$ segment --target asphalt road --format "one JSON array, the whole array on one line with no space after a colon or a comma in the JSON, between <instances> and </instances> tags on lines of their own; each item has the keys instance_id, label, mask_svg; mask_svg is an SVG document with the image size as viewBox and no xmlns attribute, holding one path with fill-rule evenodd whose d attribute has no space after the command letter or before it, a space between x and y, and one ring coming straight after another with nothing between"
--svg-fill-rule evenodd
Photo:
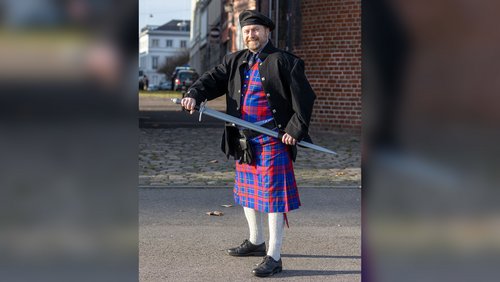
<instances>
[{"instance_id":1,"label":"asphalt road","mask_svg":"<svg viewBox=\"0 0 500 282\"><path fill-rule=\"evenodd\" d=\"M251 274L252 267L261 261L261 257L237 258L228 256L224 253L225 249L238 245L249 236L242 208L238 206L227 208L220 205L234 203L231 189L225 188L191 189L173 187L164 189L139 189L140 206L139 219L140 226L139 237L140 281L255 281L260 280ZM288 214L290 228L285 229L282 253L284 271L272 277L280 281L361 281L361 248L360 189L300 188L302 208ZM224 212L224 216L210 216L205 213L216 210ZM266 237L268 233L265 227Z\"/></svg>"},{"instance_id":2,"label":"asphalt road","mask_svg":"<svg viewBox=\"0 0 500 282\"><path fill-rule=\"evenodd\" d=\"M223 128L224 122L216 119L209 116L203 115L202 118L202 122L199 122L199 114L196 112L192 114L192 115L185 111L176 110L178 111L141 111L139 114L139 128L181 128L186 127L190 128L201 127L214 127Z\"/></svg>"},{"instance_id":3,"label":"asphalt road","mask_svg":"<svg viewBox=\"0 0 500 282\"><path fill-rule=\"evenodd\" d=\"M216 127L223 128L224 122L216 119L209 116L203 115L200 123L198 111L191 115L186 111L182 111L180 106L172 103L169 97L161 97L161 95L139 95L139 128L179 128ZM220 97L207 103L208 107L224 112L225 112L225 97Z\"/></svg>"}]
</instances>

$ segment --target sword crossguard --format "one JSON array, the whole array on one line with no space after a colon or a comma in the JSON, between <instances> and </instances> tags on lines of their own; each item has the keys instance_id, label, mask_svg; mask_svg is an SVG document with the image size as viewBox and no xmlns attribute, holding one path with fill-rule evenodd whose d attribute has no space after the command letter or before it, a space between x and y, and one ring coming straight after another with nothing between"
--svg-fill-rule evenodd
<instances>
[{"instance_id":1,"label":"sword crossguard","mask_svg":"<svg viewBox=\"0 0 500 282\"><path fill-rule=\"evenodd\" d=\"M205 110L205 106L207 102L207 100L205 100L205 101L201 103L198 109L199 113L199 122L203 121L202 120L202 116Z\"/></svg>"}]
</instances>

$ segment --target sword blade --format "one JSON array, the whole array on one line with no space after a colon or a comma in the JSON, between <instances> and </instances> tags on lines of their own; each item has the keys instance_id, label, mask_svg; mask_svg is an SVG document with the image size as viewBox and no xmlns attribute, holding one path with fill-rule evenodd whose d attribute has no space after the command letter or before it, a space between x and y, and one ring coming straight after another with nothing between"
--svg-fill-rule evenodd
<instances>
[{"instance_id":1,"label":"sword blade","mask_svg":"<svg viewBox=\"0 0 500 282\"><path fill-rule=\"evenodd\" d=\"M296 144L312 149L317 150L323 152L332 154L337 155L337 153L336 152L320 146L315 144L310 143L305 141L300 141Z\"/></svg>"},{"instance_id":2,"label":"sword blade","mask_svg":"<svg viewBox=\"0 0 500 282\"><path fill-rule=\"evenodd\" d=\"M266 135L280 139L280 134L277 132L272 130L241 119L235 117L212 109L205 106L203 102L197 110L200 112L200 115L203 114L237 125ZM304 141L300 141L296 144L315 150L323 152L332 154L337 155L337 153L333 151L323 147ZM176 98L171 100L176 104L180 104L180 99Z\"/></svg>"},{"instance_id":3,"label":"sword blade","mask_svg":"<svg viewBox=\"0 0 500 282\"><path fill-rule=\"evenodd\" d=\"M255 124L235 117L206 107L205 106L203 110L202 108L202 113L224 121L232 123L246 128L261 133L277 138L279 138L279 132L274 131L272 130Z\"/></svg>"},{"instance_id":4,"label":"sword blade","mask_svg":"<svg viewBox=\"0 0 500 282\"><path fill-rule=\"evenodd\" d=\"M279 133L275 131L269 129L255 124L244 120L239 119L233 116L205 107L204 108L202 113L212 117L226 121L255 131L261 133L280 139ZM337 153L333 151L317 145L304 141L299 141L298 144L305 147L323 152L332 154L337 155Z\"/></svg>"}]
</instances>

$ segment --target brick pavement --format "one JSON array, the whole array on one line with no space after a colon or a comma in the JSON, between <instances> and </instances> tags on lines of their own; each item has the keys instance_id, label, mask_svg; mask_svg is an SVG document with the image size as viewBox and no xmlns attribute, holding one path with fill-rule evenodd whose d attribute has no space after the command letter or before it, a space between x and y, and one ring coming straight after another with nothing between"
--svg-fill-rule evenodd
<instances>
[{"instance_id":1,"label":"brick pavement","mask_svg":"<svg viewBox=\"0 0 500 282\"><path fill-rule=\"evenodd\" d=\"M234 179L234 160L226 158L220 149L220 142L223 128L167 128L159 129L143 128L140 135L139 162L139 186L173 186L228 187L232 186ZM304 148L299 148L297 160L294 165L298 185L310 187L361 186L360 151L360 142L359 137L330 133L321 133L312 131L311 135L315 144L329 148L337 152L338 156L331 155Z\"/></svg>"}]
</instances>

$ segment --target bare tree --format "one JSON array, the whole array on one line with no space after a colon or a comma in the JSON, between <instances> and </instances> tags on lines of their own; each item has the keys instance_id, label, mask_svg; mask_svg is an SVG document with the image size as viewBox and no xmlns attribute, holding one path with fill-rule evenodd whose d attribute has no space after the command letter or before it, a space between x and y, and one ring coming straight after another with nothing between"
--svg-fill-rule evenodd
<instances>
[{"instance_id":1,"label":"bare tree","mask_svg":"<svg viewBox=\"0 0 500 282\"><path fill-rule=\"evenodd\" d=\"M181 66L188 63L189 61L189 52L186 50L174 57L173 57L164 64L159 67L157 71L158 73L162 73L165 74L167 79L172 79L172 74L177 66Z\"/></svg>"}]
</instances>

